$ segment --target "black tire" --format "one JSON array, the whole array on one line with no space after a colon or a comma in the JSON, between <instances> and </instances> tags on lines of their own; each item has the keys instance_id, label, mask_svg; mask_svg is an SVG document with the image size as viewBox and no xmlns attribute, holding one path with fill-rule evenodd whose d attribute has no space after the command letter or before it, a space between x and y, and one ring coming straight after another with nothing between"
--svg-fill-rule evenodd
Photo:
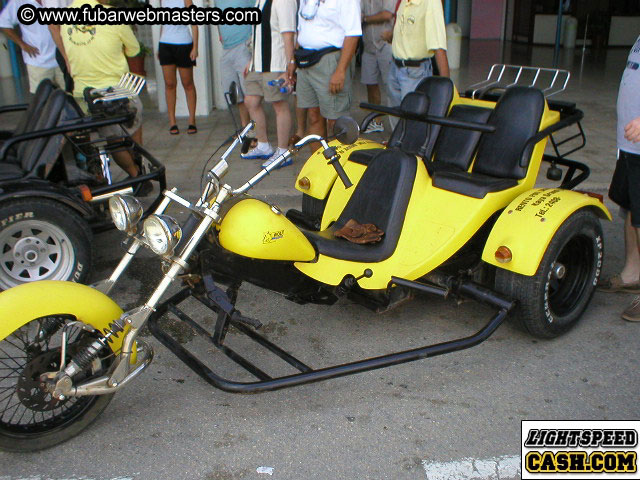
<instances>
[{"instance_id":1,"label":"black tire","mask_svg":"<svg viewBox=\"0 0 640 480\"><path fill-rule=\"evenodd\" d=\"M602 228L598 219L592 211L583 209L570 216L560 227L552 239L534 276L526 276L497 268L495 284L498 291L519 302L514 314L522 323L525 329L534 336L542 338L554 338L568 331L577 323L592 297L601 272L603 257L603 239ZM561 267L566 268L563 275Z\"/></svg>"},{"instance_id":2,"label":"black tire","mask_svg":"<svg viewBox=\"0 0 640 480\"><path fill-rule=\"evenodd\" d=\"M317 223L319 229L319 227L326 204L326 199L317 199L306 194L303 194L302 199L302 213L307 217L311 219L315 223Z\"/></svg>"},{"instance_id":3,"label":"black tire","mask_svg":"<svg viewBox=\"0 0 640 480\"><path fill-rule=\"evenodd\" d=\"M78 434L93 422L108 405L114 394L68 398L64 400L54 400L50 394L40 388L40 374L59 370L60 357L61 325L76 318L69 315L58 315L33 320L0 341L0 364L11 366L0 372L0 450L27 452L48 448L68 440ZM94 339L96 334L85 331L78 326L68 328L67 361L81 349ZM83 371L73 379L86 380L105 374L114 359L112 352L107 349ZM46 333L40 338L35 337L41 331Z\"/></svg>"},{"instance_id":4,"label":"black tire","mask_svg":"<svg viewBox=\"0 0 640 480\"><path fill-rule=\"evenodd\" d=\"M92 233L86 221L70 208L56 201L40 198L11 200L0 205L0 291L17 285L38 280L67 280L82 283L87 279L91 268L91 249Z\"/></svg>"}]
</instances>

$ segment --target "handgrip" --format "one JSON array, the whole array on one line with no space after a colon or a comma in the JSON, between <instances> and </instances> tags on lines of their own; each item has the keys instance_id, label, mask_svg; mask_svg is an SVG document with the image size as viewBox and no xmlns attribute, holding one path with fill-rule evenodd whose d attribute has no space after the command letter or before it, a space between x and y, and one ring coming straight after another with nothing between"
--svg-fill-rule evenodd
<instances>
[{"instance_id":1,"label":"handgrip","mask_svg":"<svg viewBox=\"0 0 640 480\"><path fill-rule=\"evenodd\" d=\"M343 168L339 161L340 157L337 152L336 147L327 145L326 141L322 140L322 144L324 148L323 155L328 160L328 164L333 165L333 166L345 187L345 188L349 188L353 185Z\"/></svg>"},{"instance_id":2,"label":"handgrip","mask_svg":"<svg viewBox=\"0 0 640 480\"><path fill-rule=\"evenodd\" d=\"M346 173L343 167L339 161L337 161L332 163L339 177L347 190L349 188L353 185Z\"/></svg>"}]
</instances>

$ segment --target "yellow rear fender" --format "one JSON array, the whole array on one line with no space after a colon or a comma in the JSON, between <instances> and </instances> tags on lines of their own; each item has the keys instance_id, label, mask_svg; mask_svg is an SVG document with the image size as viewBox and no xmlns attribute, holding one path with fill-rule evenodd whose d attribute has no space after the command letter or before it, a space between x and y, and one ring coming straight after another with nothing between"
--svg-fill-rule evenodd
<instances>
[{"instance_id":1,"label":"yellow rear fender","mask_svg":"<svg viewBox=\"0 0 640 480\"><path fill-rule=\"evenodd\" d=\"M90 325L102 332L108 327L109 323L120 317L123 312L121 308L107 296L97 290L85 285L66 281L38 281L17 286L0 293L0 341L32 320L43 317L61 314L67 314L75 316L78 320ZM123 335L121 333L109 346L115 352L120 351Z\"/></svg>"},{"instance_id":2,"label":"yellow rear fender","mask_svg":"<svg viewBox=\"0 0 640 480\"><path fill-rule=\"evenodd\" d=\"M333 166L329 165L323 154L322 149L319 149L312 154L303 166L296 180L295 188L301 192L320 200L325 199L335 182L337 174ZM350 156L354 151L386 147L376 142L366 139L360 139L353 144L345 145L336 140L329 143L330 146L336 147L337 152L340 156L340 163L344 166L348 161Z\"/></svg>"},{"instance_id":3,"label":"yellow rear fender","mask_svg":"<svg viewBox=\"0 0 640 480\"><path fill-rule=\"evenodd\" d=\"M524 275L531 276L535 274L546 250L556 232L568 217L580 209L589 208L601 218L611 219L611 215L602 202L586 194L574 191L555 188L541 188L526 191L510 203L503 211L494 226L485 245L482 258L486 262L497 267ZM501 263L496 260L496 251L503 246L511 250L512 260L506 263Z\"/></svg>"}]
</instances>

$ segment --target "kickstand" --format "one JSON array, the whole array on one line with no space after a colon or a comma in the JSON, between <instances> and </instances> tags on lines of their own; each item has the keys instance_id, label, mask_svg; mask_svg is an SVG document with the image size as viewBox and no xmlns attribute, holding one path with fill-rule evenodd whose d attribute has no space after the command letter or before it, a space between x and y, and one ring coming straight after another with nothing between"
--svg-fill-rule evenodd
<instances>
[{"instance_id":1,"label":"kickstand","mask_svg":"<svg viewBox=\"0 0 640 480\"><path fill-rule=\"evenodd\" d=\"M214 331L212 338L215 345L222 345L224 341L232 315L235 311L235 303L237 299L238 291L242 282L233 283L225 292L216 285L211 275L206 275L203 279L207 297L212 303L219 307Z\"/></svg>"}]
</instances>

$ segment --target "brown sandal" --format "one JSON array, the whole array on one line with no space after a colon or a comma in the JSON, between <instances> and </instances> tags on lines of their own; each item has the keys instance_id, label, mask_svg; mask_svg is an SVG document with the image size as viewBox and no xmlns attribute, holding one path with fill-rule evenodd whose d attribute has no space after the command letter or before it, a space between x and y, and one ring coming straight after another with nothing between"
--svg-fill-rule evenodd
<instances>
[{"instance_id":1,"label":"brown sandal","mask_svg":"<svg viewBox=\"0 0 640 480\"><path fill-rule=\"evenodd\" d=\"M293 146L294 145L301 140L301 137L296 134L295 134L291 136L288 142L289 147Z\"/></svg>"},{"instance_id":2,"label":"brown sandal","mask_svg":"<svg viewBox=\"0 0 640 480\"><path fill-rule=\"evenodd\" d=\"M601 279L598 283L597 287L599 291L610 293L622 292L623 293L633 293L637 294L640 293L640 283L624 283L621 278L619 274L617 274L610 277Z\"/></svg>"}]
</instances>

